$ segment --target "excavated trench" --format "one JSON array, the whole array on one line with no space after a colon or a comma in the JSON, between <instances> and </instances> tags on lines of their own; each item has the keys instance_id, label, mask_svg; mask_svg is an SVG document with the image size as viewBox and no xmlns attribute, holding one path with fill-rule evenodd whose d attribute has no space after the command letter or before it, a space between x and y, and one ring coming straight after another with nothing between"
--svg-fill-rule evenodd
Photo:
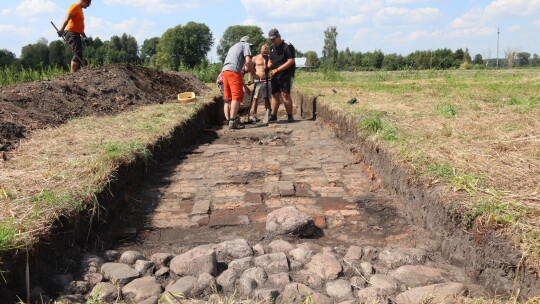
<instances>
[{"instance_id":1,"label":"excavated trench","mask_svg":"<svg viewBox=\"0 0 540 304\"><path fill-rule=\"evenodd\" d=\"M240 276L233 287L251 298L259 298L270 290L279 301L295 301L285 283L300 283L309 286L321 302L361 301L363 296L385 302L399 300L399 294L409 289L434 283L461 284L461 293L477 297L491 297L510 294L518 286L522 298L537 295L540 284L535 276L523 269L516 269L521 257L506 239L495 234L479 237L464 232L438 200L436 189L425 189L413 183L403 170L390 162L388 156L379 148L358 138L355 132L355 122L338 117L327 109L316 105L316 99L295 94L294 98L298 120L293 123L280 122L266 126L258 124L249 125L243 130L230 130L223 128L219 101L203 110L189 125L176 132L172 138L156 145L154 166L136 164L121 168L118 179L109 192L102 194L103 212L89 231L88 220L63 226L49 246L41 246L31 260L33 295L44 294L53 299L62 293L70 295L63 300L83 301L92 295L92 289L98 281L107 282L106 275L89 280L88 259L97 258L102 262L117 261L122 253L135 252L142 254L144 260L154 260L155 253L166 253L171 257L181 255L195 248L217 247L243 240L254 254L247 267L254 266L257 256L283 251L287 256L287 268L279 272L289 278L285 282L269 280L277 273L267 269L266 281L248 287ZM308 238L272 235L265 230L268 213L289 206L311 216L320 233ZM316 272L307 261L301 261L288 253L309 247L313 255L328 253L342 264L336 276L322 283L305 274ZM155 266L144 274L155 278L163 292L184 278L170 265ZM326 286L343 281L350 282L353 291L337 295ZM211 274L217 278L233 268L230 260L220 260L218 252L217 269ZM415 273L437 270L437 277L413 277L398 274L401 266ZM24 293L23 275L14 275L12 288L20 295ZM349 257L354 248L361 248L356 265ZM374 292L374 288L381 288L394 283L393 289L382 293ZM24 261L14 261L14 269L24 269ZM373 271L357 270L369 263ZM412 285L402 280L423 282ZM232 292L223 282L222 290ZM342 263L348 256L352 264Z\"/></svg>"}]
</instances>

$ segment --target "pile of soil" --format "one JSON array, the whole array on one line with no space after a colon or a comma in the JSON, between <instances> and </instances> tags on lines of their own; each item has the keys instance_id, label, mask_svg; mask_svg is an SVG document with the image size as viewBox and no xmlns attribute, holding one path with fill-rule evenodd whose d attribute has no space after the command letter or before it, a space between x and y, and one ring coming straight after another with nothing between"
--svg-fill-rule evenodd
<instances>
[{"instance_id":1,"label":"pile of soil","mask_svg":"<svg viewBox=\"0 0 540 304\"><path fill-rule=\"evenodd\" d=\"M32 82L0 87L0 151L8 151L17 147L21 140L30 137L31 131L61 124L72 118L83 116L100 115L112 115L128 110L136 106L168 102L177 102L177 94L181 92L192 91L199 95L207 86L190 73L166 72L125 64L115 64L96 68L85 68L74 74L65 75L52 80Z\"/></svg>"}]
</instances>

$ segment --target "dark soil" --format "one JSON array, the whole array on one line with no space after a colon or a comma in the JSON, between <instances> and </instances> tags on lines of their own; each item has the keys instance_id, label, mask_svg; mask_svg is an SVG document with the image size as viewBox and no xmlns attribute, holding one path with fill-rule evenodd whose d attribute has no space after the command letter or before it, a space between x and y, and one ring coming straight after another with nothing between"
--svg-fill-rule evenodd
<instances>
[{"instance_id":1,"label":"dark soil","mask_svg":"<svg viewBox=\"0 0 540 304\"><path fill-rule=\"evenodd\" d=\"M52 80L27 83L0 87L0 151L8 151L16 148L20 141L31 137L32 131L62 124L71 118L94 115L113 115L136 106L168 102L177 102L176 95L181 92L192 91L199 95L206 88L205 84L197 79L190 73L165 72L124 64L116 64L95 68L86 68L74 74L65 75Z\"/></svg>"}]
</instances>

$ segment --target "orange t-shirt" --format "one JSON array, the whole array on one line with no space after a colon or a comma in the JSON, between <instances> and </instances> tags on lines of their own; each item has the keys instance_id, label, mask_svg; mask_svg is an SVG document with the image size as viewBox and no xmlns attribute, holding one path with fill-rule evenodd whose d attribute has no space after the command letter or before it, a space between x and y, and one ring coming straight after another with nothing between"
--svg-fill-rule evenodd
<instances>
[{"instance_id":1,"label":"orange t-shirt","mask_svg":"<svg viewBox=\"0 0 540 304\"><path fill-rule=\"evenodd\" d=\"M82 7L77 3L72 5L71 5L68 11L68 12L72 17L69 21L67 25L65 30L75 32L80 34L84 33L84 15Z\"/></svg>"}]
</instances>

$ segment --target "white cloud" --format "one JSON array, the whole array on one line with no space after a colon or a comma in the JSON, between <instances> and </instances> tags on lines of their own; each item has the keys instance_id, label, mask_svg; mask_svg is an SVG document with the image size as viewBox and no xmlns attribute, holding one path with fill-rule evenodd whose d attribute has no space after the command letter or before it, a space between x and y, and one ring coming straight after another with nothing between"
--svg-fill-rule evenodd
<instances>
[{"instance_id":1,"label":"white cloud","mask_svg":"<svg viewBox=\"0 0 540 304\"><path fill-rule=\"evenodd\" d=\"M60 9L55 3L49 0L25 0L20 3L15 9L13 13L18 16L25 17L31 17L33 16L58 12ZM11 10L5 10L9 14L13 12Z\"/></svg>"},{"instance_id":2,"label":"white cloud","mask_svg":"<svg viewBox=\"0 0 540 304\"><path fill-rule=\"evenodd\" d=\"M296 21L299 18L315 18L318 20L325 20L329 18L338 16L342 17L359 16L372 13L381 8L382 4L382 0L364 1L360 2L356 0L295 0L297 1L281 0L270 1L264 0L242 0L242 3L246 9L248 15L256 19L281 18L295 18Z\"/></svg>"},{"instance_id":3,"label":"white cloud","mask_svg":"<svg viewBox=\"0 0 540 304\"><path fill-rule=\"evenodd\" d=\"M28 36L33 32L32 28L28 27L21 27L16 25L10 24L0 24L0 34L7 34L12 35L14 34L20 36Z\"/></svg>"},{"instance_id":4,"label":"white cloud","mask_svg":"<svg viewBox=\"0 0 540 304\"><path fill-rule=\"evenodd\" d=\"M540 19L539 19L535 21L534 22L533 24L539 27L540 27Z\"/></svg>"},{"instance_id":5,"label":"white cloud","mask_svg":"<svg viewBox=\"0 0 540 304\"><path fill-rule=\"evenodd\" d=\"M90 17L85 27L86 35L94 37L99 37L103 40L109 40L113 36L120 36L125 33L136 38L137 42L142 45L145 39L157 36L161 36L161 33L159 34L152 33L151 29L154 27L154 23L146 20L142 20L134 18L123 20L117 23L108 22L100 18Z\"/></svg>"},{"instance_id":6,"label":"white cloud","mask_svg":"<svg viewBox=\"0 0 540 304\"><path fill-rule=\"evenodd\" d=\"M410 24L426 23L435 21L442 16L441 12L436 8L426 8L410 9L399 7L388 7L382 9L377 12L373 19L373 20L376 25L380 25L403 24L403 23Z\"/></svg>"},{"instance_id":7,"label":"white cloud","mask_svg":"<svg viewBox=\"0 0 540 304\"><path fill-rule=\"evenodd\" d=\"M410 41L423 40L427 40L440 39L443 35L444 34L440 31L417 31L410 33L408 36L408 40Z\"/></svg>"},{"instance_id":8,"label":"white cloud","mask_svg":"<svg viewBox=\"0 0 540 304\"><path fill-rule=\"evenodd\" d=\"M513 33L513 32L517 32L521 30L521 26L519 25L515 25L511 26L509 29L508 27L508 32Z\"/></svg>"},{"instance_id":9,"label":"white cloud","mask_svg":"<svg viewBox=\"0 0 540 304\"><path fill-rule=\"evenodd\" d=\"M12 10L10 9L2 9L2 16L6 17L12 14Z\"/></svg>"},{"instance_id":10,"label":"white cloud","mask_svg":"<svg viewBox=\"0 0 540 304\"><path fill-rule=\"evenodd\" d=\"M448 35L451 37L461 39L465 38L478 37L484 37L493 36L496 32L496 30L492 28L488 27L481 27L479 28L470 28L454 30L449 32Z\"/></svg>"},{"instance_id":11,"label":"white cloud","mask_svg":"<svg viewBox=\"0 0 540 304\"><path fill-rule=\"evenodd\" d=\"M190 0L177 1L169 0L104 0L105 5L112 5L132 7L140 8L145 10L145 11L154 13L161 12L169 12L176 11L182 9L192 9L206 6L210 6L215 3L222 1L218 0L204 0L206 1Z\"/></svg>"},{"instance_id":12,"label":"white cloud","mask_svg":"<svg viewBox=\"0 0 540 304\"><path fill-rule=\"evenodd\" d=\"M474 26L480 26L485 24L491 20L507 16L522 16L531 15L540 12L540 0L497 0L493 1L483 9L479 8L475 8L466 13L462 16L455 19L454 20L451 25L454 28L464 28Z\"/></svg>"},{"instance_id":13,"label":"white cloud","mask_svg":"<svg viewBox=\"0 0 540 304\"><path fill-rule=\"evenodd\" d=\"M385 2L388 4L392 5L395 4L408 4L422 2L426 2L429 0L386 0Z\"/></svg>"}]
</instances>

